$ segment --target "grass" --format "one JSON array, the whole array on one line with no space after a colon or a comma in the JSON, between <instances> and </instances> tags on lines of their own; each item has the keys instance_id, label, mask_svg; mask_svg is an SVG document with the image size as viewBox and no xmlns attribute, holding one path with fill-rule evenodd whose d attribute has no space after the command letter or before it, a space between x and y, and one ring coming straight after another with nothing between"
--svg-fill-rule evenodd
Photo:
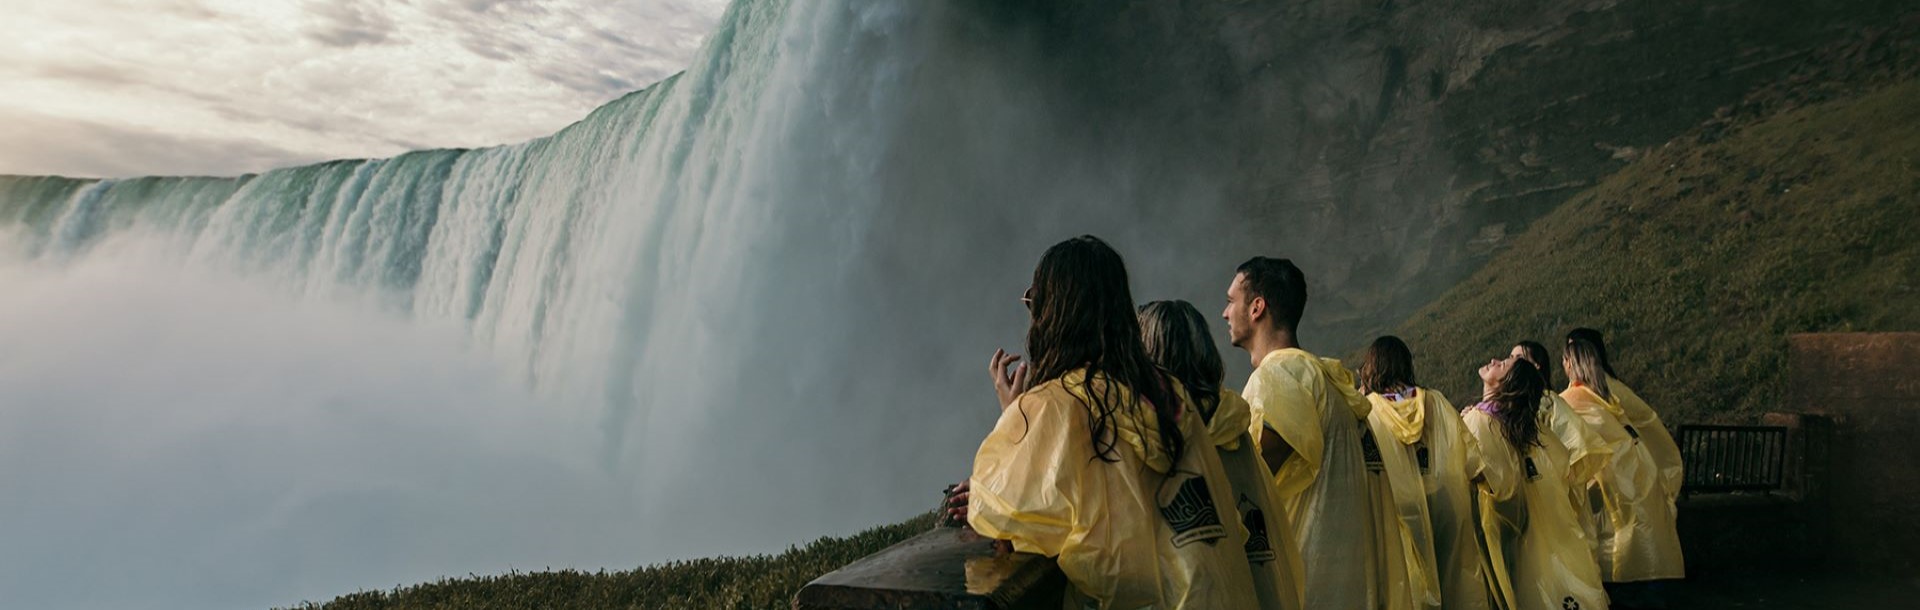
<instances>
[{"instance_id":1,"label":"grass","mask_svg":"<svg viewBox=\"0 0 1920 610\"><path fill-rule=\"evenodd\" d=\"M933 528L932 512L901 523L879 527L843 538L824 538L777 555L711 558L677 562L618 572L549 571L452 578L390 590L353 593L322 603L305 603L292 608L308 610L588 610L695 608L700 609L769 609L790 607L792 595L805 583L854 560Z\"/></svg>"},{"instance_id":2,"label":"grass","mask_svg":"<svg viewBox=\"0 0 1920 610\"><path fill-rule=\"evenodd\" d=\"M1676 141L1641 158L1541 219L1477 273L1414 315L1397 330L1418 353L1426 382L1456 397L1478 393L1471 369L1523 337L1555 346L1571 327L1588 326L1605 330L1620 373L1673 422L1738 420L1784 408L1787 334L1800 332L1920 330L1920 136L1920 81L1906 79L1842 99L1805 105Z\"/></svg>"}]
</instances>

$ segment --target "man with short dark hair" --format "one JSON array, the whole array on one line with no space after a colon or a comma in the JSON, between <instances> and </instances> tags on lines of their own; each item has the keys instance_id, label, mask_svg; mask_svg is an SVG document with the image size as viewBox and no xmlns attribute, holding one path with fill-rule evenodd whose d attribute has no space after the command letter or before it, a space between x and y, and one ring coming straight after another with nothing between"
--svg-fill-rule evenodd
<instances>
[{"instance_id":1,"label":"man with short dark hair","mask_svg":"<svg viewBox=\"0 0 1920 610\"><path fill-rule=\"evenodd\" d=\"M1368 489L1360 427L1371 407L1354 389L1352 374L1335 360L1320 358L1298 347L1298 325L1308 297L1304 274L1288 259L1256 257L1239 266L1228 290L1225 318L1233 345L1247 350L1255 369L1242 392L1255 411L1252 433L1273 474L1277 494L1287 509L1306 572L1304 592L1308 608L1377 608L1371 572L1375 543L1369 523Z\"/></svg>"}]
</instances>

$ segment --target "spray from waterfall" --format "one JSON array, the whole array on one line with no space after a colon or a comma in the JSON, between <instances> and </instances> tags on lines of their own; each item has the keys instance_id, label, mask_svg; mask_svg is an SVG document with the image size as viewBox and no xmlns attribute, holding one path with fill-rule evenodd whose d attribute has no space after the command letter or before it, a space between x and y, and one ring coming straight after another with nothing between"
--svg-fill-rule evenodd
<instances>
[{"instance_id":1,"label":"spray from waterfall","mask_svg":"<svg viewBox=\"0 0 1920 610\"><path fill-rule=\"evenodd\" d=\"M339 161L232 178L0 178L1 341L37 352L0 360L0 389L12 433L55 441L5 444L8 464L65 463L61 471L0 467L0 488L49 490L0 505L0 536L11 540L0 565L129 571L159 563L136 587L97 596L145 594L179 606L276 604L452 574L546 567L621 567L691 555L760 552L909 517L932 506L939 485L958 479L995 414L983 362L995 347L1019 348L1025 317L1017 301L1041 249L1067 235L1099 233L1127 255L1139 296L1210 302L1239 258L1272 245L1261 229L1234 220L1219 176L1230 167L1219 131L1166 115L1205 110L1165 73L1114 74L1088 49L1059 53L1049 21L1021 2L960 3L740 0L687 72L615 101L548 138L488 149L420 151L389 159ZM44 608L74 603L33 586L31 569L0 583ZM167 488L183 495L155 505L138 501ZM101 539L85 533L108 522L126 529Z\"/></svg>"}]
</instances>

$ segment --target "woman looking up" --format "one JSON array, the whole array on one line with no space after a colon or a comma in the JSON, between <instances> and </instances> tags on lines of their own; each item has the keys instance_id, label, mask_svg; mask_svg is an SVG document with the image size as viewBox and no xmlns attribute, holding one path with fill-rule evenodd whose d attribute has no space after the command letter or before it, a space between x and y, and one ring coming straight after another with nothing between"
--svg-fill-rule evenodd
<instances>
[{"instance_id":1,"label":"woman looking up","mask_svg":"<svg viewBox=\"0 0 1920 610\"><path fill-rule=\"evenodd\" d=\"M1478 370L1484 390L1481 402L1462 413L1463 423L1475 441L1469 467L1480 491L1481 532L1487 547L1494 593L1506 602L1504 607L1520 610L1594 610L1607 608L1607 597L1567 496L1564 472L1568 452L1553 435L1541 433L1538 411L1544 385L1538 370L1525 360L1510 356L1492 360Z\"/></svg>"}]
</instances>

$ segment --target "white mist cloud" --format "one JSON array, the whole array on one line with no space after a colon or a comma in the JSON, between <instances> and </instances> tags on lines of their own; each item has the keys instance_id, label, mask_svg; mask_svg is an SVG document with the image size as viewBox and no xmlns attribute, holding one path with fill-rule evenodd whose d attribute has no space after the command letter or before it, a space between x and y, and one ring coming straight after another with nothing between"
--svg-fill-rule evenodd
<instances>
[{"instance_id":1,"label":"white mist cloud","mask_svg":"<svg viewBox=\"0 0 1920 610\"><path fill-rule=\"evenodd\" d=\"M235 174L333 158L383 157L418 148L487 146L549 134L612 98L682 70L717 22L726 0L340 0L0 0L0 113L8 125L0 146L0 173L117 176L149 174ZM178 142L175 151L113 150L123 143Z\"/></svg>"},{"instance_id":2,"label":"white mist cloud","mask_svg":"<svg viewBox=\"0 0 1920 610\"><path fill-rule=\"evenodd\" d=\"M122 239L62 266L0 258L0 424L0 585L0 608L262 608L456 575L524 569L637 565L647 553L628 485L594 464L594 427L574 410L539 404L489 362L464 349L457 331L429 328L342 304L295 300L269 288L164 263L137 240Z\"/></svg>"}]
</instances>

